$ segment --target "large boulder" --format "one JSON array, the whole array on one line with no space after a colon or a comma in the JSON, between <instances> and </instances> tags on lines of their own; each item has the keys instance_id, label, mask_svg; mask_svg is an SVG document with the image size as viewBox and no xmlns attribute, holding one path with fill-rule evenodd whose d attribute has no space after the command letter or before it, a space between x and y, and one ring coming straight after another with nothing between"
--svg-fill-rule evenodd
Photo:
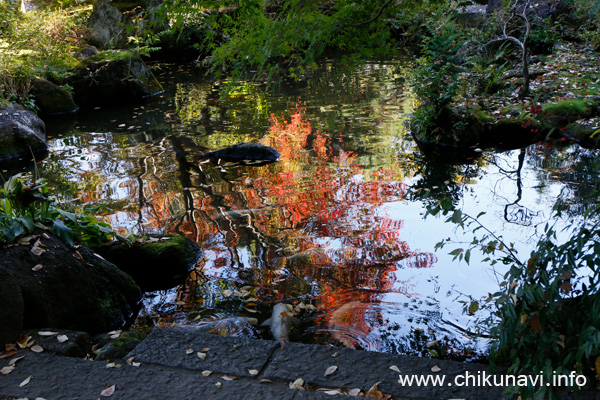
<instances>
[{"instance_id":1,"label":"large boulder","mask_svg":"<svg viewBox=\"0 0 600 400\"><path fill-rule=\"evenodd\" d=\"M194 267L201 255L201 248L193 241L181 236L165 236L163 237L156 237L132 243L116 243L95 249L102 256L116 265L133 278L143 291L166 290L183 283L190 272Z\"/></svg>"},{"instance_id":2,"label":"large boulder","mask_svg":"<svg viewBox=\"0 0 600 400\"><path fill-rule=\"evenodd\" d=\"M0 269L0 348L3 348L3 344L15 342L23 328L23 323L24 303L21 291L14 277L7 271Z\"/></svg>"},{"instance_id":3,"label":"large boulder","mask_svg":"<svg viewBox=\"0 0 600 400\"><path fill-rule=\"evenodd\" d=\"M46 152L48 148L45 138L45 127L44 123L37 115L30 111L26 110L0 110L0 161L14 159L21 157L31 157L32 153L39 153Z\"/></svg>"},{"instance_id":4,"label":"large boulder","mask_svg":"<svg viewBox=\"0 0 600 400\"><path fill-rule=\"evenodd\" d=\"M150 70L138 55L121 49L120 51L104 51L82 60L80 64L73 69L68 80L74 91L75 103L82 105L97 104L106 102L125 101L142 98L154 95L163 91L162 87Z\"/></svg>"},{"instance_id":5,"label":"large boulder","mask_svg":"<svg viewBox=\"0 0 600 400\"><path fill-rule=\"evenodd\" d=\"M115 46L123 45L126 39L125 36L124 16L120 10L111 4L111 0L94 0L93 10L88 19L87 23L87 27L90 33L88 40L91 44L100 48L108 48L111 44Z\"/></svg>"},{"instance_id":6,"label":"large boulder","mask_svg":"<svg viewBox=\"0 0 600 400\"><path fill-rule=\"evenodd\" d=\"M19 289L23 299L23 328L28 329L51 327L57 329L66 329L96 333L105 332L120 328L133 315L142 296L140 289L131 278L111 263L103 259L85 247L71 248L51 234L39 231L35 234L21 239L18 243L0 246L0 270L4 275L9 274L13 277L12 283L13 291ZM5 292L0 290L0 304L7 301ZM0 331L11 330L15 327L2 325Z\"/></svg>"},{"instance_id":7,"label":"large boulder","mask_svg":"<svg viewBox=\"0 0 600 400\"><path fill-rule=\"evenodd\" d=\"M72 95L69 91L45 79L37 78L31 82L30 92L34 97L41 114L49 115L53 115L76 112L79 107L74 103Z\"/></svg>"}]
</instances>

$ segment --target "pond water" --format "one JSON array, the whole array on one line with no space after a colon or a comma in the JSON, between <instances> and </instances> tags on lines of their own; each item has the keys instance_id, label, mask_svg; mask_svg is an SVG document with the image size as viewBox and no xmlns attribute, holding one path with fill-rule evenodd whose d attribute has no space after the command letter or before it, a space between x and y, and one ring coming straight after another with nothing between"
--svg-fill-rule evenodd
<instances>
[{"instance_id":1,"label":"pond water","mask_svg":"<svg viewBox=\"0 0 600 400\"><path fill-rule=\"evenodd\" d=\"M448 252L462 243L435 252L435 244L447 237L459 242L473 239L439 217L422 218L426 205L446 197L470 216L486 212L479 220L489 229L500 234L526 257L551 214L551 207L561 192L574 201L559 228L580 215L585 194L599 180L584 167L594 160L595 153L576 147L549 149L541 145L496 153L486 151L464 164L451 165L421 153L406 128L415 102L403 74L408 60L372 61L352 70L334 60L325 60L312 78L301 84L284 84L267 92L263 83L245 82L226 97L221 96L228 82L209 81L192 65L163 65L155 71L166 92L135 104L105 105L82 111L76 116L48 122L51 154L40 166L40 173L59 189L61 207L73 210L100 205L111 208L101 214L121 235L148 233L184 235L200 245L204 255L184 284L171 289L146 294L137 326L178 326L260 338L272 338L268 329L233 316L266 320L276 302L295 304L300 324L292 331L291 340L397 353L474 360L484 355L488 339L474 335L474 316L465 315L461 300L478 299L497 290L504 267L492 268L474 253L469 264L453 261ZM278 162L262 166L206 163L198 155L243 141L258 142L276 148L282 155ZM405 200L407 190L426 189L432 194L427 200Z\"/></svg>"}]
</instances>

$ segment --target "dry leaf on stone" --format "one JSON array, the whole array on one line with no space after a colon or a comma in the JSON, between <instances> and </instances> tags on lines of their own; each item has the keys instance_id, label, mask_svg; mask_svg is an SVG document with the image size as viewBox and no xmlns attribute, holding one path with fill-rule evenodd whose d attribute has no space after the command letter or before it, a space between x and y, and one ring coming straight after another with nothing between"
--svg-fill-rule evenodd
<instances>
[{"instance_id":1,"label":"dry leaf on stone","mask_svg":"<svg viewBox=\"0 0 600 400\"><path fill-rule=\"evenodd\" d=\"M17 345L21 348L24 349L32 346L34 342L35 341L29 341L32 339L30 335L26 335L22 337L17 341Z\"/></svg>"},{"instance_id":2,"label":"dry leaf on stone","mask_svg":"<svg viewBox=\"0 0 600 400\"><path fill-rule=\"evenodd\" d=\"M432 372L436 373L441 371L441 368L438 366L436 365L432 367L431 370Z\"/></svg>"},{"instance_id":3,"label":"dry leaf on stone","mask_svg":"<svg viewBox=\"0 0 600 400\"><path fill-rule=\"evenodd\" d=\"M32 377L32 375L30 375L18 385L20 386L18 387L22 387L28 384L30 381Z\"/></svg>"},{"instance_id":4,"label":"dry leaf on stone","mask_svg":"<svg viewBox=\"0 0 600 400\"><path fill-rule=\"evenodd\" d=\"M201 359L203 360L206 359L207 356L206 353L202 352L197 352L197 356Z\"/></svg>"},{"instance_id":5,"label":"dry leaf on stone","mask_svg":"<svg viewBox=\"0 0 600 400\"><path fill-rule=\"evenodd\" d=\"M304 381L302 378L298 378L293 382L289 384L290 389L304 390Z\"/></svg>"},{"instance_id":6,"label":"dry leaf on stone","mask_svg":"<svg viewBox=\"0 0 600 400\"><path fill-rule=\"evenodd\" d=\"M249 374L254 376L257 375L258 375L259 371L255 369L249 369L248 372Z\"/></svg>"},{"instance_id":7,"label":"dry leaf on stone","mask_svg":"<svg viewBox=\"0 0 600 400\"><path fill-rule=\"evenodd\" d=\"M202 371L202 375L206 377L211 375L212 373L212 371L206 370L204 371Z\"/></svg>"},{"instance_id":8,"label":"dry leaf on stone","mask_svg":"<svg viewBox=\"0 0 600 400\"><path fill-rule=\"evenodd\" d=\"M43 336L52 336L58 334L58 332L44 331L37 331L38 335Z\"/></svg>"},{"instance_id":9,"label":"dry leaf on stone","mask_svg":"<svg viewBox=\"0 0 600 400\"><path fill-rule=\"evenodd\" d=\"M401 372L399 368L395 365L393 365L388 368L394 371L399 373Z\"/></svg>"},{"instance_id":10,"label":"dry leaf on stone","mask_svg":"<svg viewBox=\"0 0 600 400\"><path fill-rule=\"evenodd\" d=\"M382 393L378 388L378 385L382 382L377 382L366 392L365 397L377 398L378 399L387 399L391 398L391 395Z\"/></svg>"},{"instance_id":11,"label":"dry leaf on stone","mask_svg":"<svg viewBox=\"0 0 600 400\"><path fill-rule=\"evenodd\" d=\"M216 382L215 385L217 388L221 388L222 384L221 382Z\"/></svg>"},{"instance_id":12,"label":"dry leaf on stone","mask_svg":"<svg viewBox=\"0 0 600 400\"><path fill-rule=\"evenodd\" d=\"M10 358L11 357L18 353L15 351L10 351L9 353L0 355L0 359Z\"/></svg>"},{"instance_id":13,"label":"dry leaf on stone","mask_svg":"<svg viewBox=\"0 0 600 400\"><path fill-rule=\"evenodd\" d=\"M192 349L187 349L186 352L187 355L193 354L194 352L194 350Z\"/></svg>"},{"instance_id":14,"label":"dry leaf on stone","mask_svg":"<svg viewBox=\"0 0 600 400\"><path fill-rule=\"evenodd\" d=\"M32 266L32 271L36 271L34 272L40 271L43 267L43 265L42 264L38 264L33 267Z\"/></svg>"},{"instance_id":15,"label":"dry leaf on stone","mask_svg":"<svg viewBox=\"0 0 600 400\"><path fill-rule=\"evenodd\" d=\"M0 372L3 375L7 375L11 373L15 368L13 365L9 365L11 366L6 366L1 369Z\"/></svg>"},{"instance_id":16,"label":"dry leaf on stone","mask_svg":"<svg viewBox=\"0 0 600 400\"><path fill-rule=\"evenodd\" d=\"M260 378L259 383L272 383L272 381L268 379L264 378L262 379L261 380Z\"/></svg>"},{"instance_id":17,"label":"dry leaf on stone","mask_svg":"<svg viewBox=\"0 0 600 400\"><path fill-rule=\"evenodd\" d=\"M210 348L204 348L200 351L205 353L211 350L210 349Z\"/></svg>"},{"instance_id":18,"label":"dry leaf on stone","mask_svg":"<svg viewBox=\"0 0 600 400\"><path fill-rule=\"evenodd\" d=\"M122 332L121 330L115 330L107 333L109 334L111 339L115 339L119 337Z\"/></svg>"},{"instance_id":19,"label":"dry leaf on stone","mask_svg":"<svg viewBox=\"0 0 600 400\"><path fill-rule=\"evenodd\" d=\"M17 363L16 362L24 358L24 356L19 356L21 357L17 357L10 360L8 364L10 365L8 366L13 366Z\"/></svg>"},{"instance_id":20,"label":"dry leaf on stone","mask_svg":"<svg viewBox=\"0 0 600 400\"><path fill-rule=\"evenodd\" d=\"M325 377L330 375L334 373L338 368L338 367L334 365L329 367L328 367L324 374Z\"/></svg>"},{"instance_id":21,"label":"dry leaf on stone","mask_svg":"<svg viewBox=\"0 0 600 400\"><path fill-rule=\"evenodd\" d=\"M333 356L334 358L339 356L340 355L336 352L332 354L332 358Z\"/></svg>"},{"instance_id":22,"label":"dry leaf on stone","mask_svg":"<svg viewBox=\"0 0 600 400\"><path fill-rule=\"evenodd\" d=\"M113 395L115 391L116 388L115 385L113 385L105 389L101 392L101 396L105 397L109 397Z\"/></svg>"},{"instance_id":23,"label":"dry leaf on stone","mask_svg":"<svg viewBox=\"0 0 600 400\"><path fill-rule=\"evenodd\" d=\"M230 381L237 380L238 378L234 376L226 375L224 375L220 377L222 379L226 381Z\"/></svg>"},{"instance_id":24,"label":"dry leaf on stone","mask_svg":"<svg viewBox=\"0 0 600 400\"><path fill-rule=\"evenodd\" d=\"M69 340L68 336L64 335L59 335L57 336L57 340L59 343L63 343Z\"/></svg>"},{"instance_id":25,"label":"dry leaf on stone","mask_svg":"<svg viewBox=\"0 0 600 400\"><path fill-rule=\"evenodd\" d=\"M35 345L31 347L31 351L38 353L43 352L44 350L41 346L37 345Z\"/></svg>"},{"instance_id":26,"label":"dry leaf on stone","mask_svg":"<svg viewBox=\"0 0 600 400\"><path fill-rule=\"evenodd\" d=\"M362 391L358 388L355 388L348 391L348 395L353 396L359 396L359 395L361 392Z\"/></svg>"}]
</instances>

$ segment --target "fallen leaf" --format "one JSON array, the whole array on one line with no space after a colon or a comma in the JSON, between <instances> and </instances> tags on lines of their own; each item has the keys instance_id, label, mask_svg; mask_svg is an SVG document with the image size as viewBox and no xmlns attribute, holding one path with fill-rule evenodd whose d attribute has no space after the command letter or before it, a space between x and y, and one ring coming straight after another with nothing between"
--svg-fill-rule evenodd
<instances>
[{"instance_id":1,"label":"fallen leaf","mask_svg":"<svg viewBox=\"0 0 600 400\"><path fill-rule=\"evenodd\" d=\"M216 382L215 385L217 388L221 388L222 384L221 382Z\"/></svg>"},{"instance_id":2,"label":"fallen leaf","mask_svg":"<svg viewBox=\"0 0 600 400\"><path fill-rule=\"evenodd\" d=\"M302 378L298 378L293 382L289 384L290 389L304 390L303 384L304 386L304 381Z\"/></svg>"},{"instance_id":3,"label":"fallen leaf","mask_svg":"<svg viewBox=\"0 0 600 400\"><path fill-rule=\"evenodd\" d=\"M226 375L224 375L220 377L222 379L226 381L230 381L237 380L238 378L234 376Z\"/></svg>"},{"instance_id":4,"label":"fallen leaf","mask_svg":"<svg viewBox=\"0 0 600 400\"><path fill-rule=\"evenodd\" d=\"M41 247L35 246L31 248L31 251L32 253L38 256L44 253L47 250L42 249Z\"/></svg>"},{"instance_id":5,"label":"fallen leaf","mask_svg":"<svg viewBox=\"0 0 600 400\"><path fill-rule=\"evenodd\" d=\"M438 366L436 365L432 367L431 370L432 372L436 373L441 371L441 368Z\"/></svg>"},{"instance_id":6,"label":"fallen leaf","mask_svg":"<svg viewBox=\"0 0 600 400\"><path fill-rule=\"evenodd\" d=\"M34 342L34 341L29 342L32 339L30 335L26 335L17 341L17 345L21 348L24 349L32 346Z\"/></svg>"},{"instance_id":7,"label":"fallen leaf","mask_svg":"<svg viewBox=\"0 0 600 400\"><path fill-rule=\"evenodd\" d=\"M30 381L32 377L32 375L30 375L18 385L20 386L18 387L22 387L28 384Z\"/></svg>"},{"instance_id":8,"label":"fallen leaf","mask_svg":"<svg viewBox=\"0 0 600 400\"><path fill-rule=\"evenodd\" d=\"M205 348L200 351L205 353L209 351L211 349L209 348Z\"/></svg>"},{"instance_id":9,"label":"fallen leaf","mask_svg":"<svg viewBox=\"0 0 600 400\"><path fill-rule=\"evenodd\" d=\"M10 365L8 366L13 366L20 360L24 358L24 356L20 356L22 357L17 357L10 360L8 364Z\"/></svg>"},{"instance_id":10,"label":"fallen leaf","mask_svg":"<svg viewBox=\"0 0 600 400\"><path fill-rule=\"evenodd\" d=\"M192 349L187 349L186 351L186 355L187 354L189 355L194 353L194 350Z\"/></svg>"},{"instance_id":11,"label":"fallen leaf","mask_svg":"<svg viewBox=\"0 0 600 400\"><path fill-rule=\"evenodd\" d=\"M439 340L432 340L434 341L430 341L425 344L429 347L435 346L438 342L439 344Z\"/></svg>"},{"instance_id":12,"label":"fallen leaf","mask_svg":"<svg viewBox=\"0 0 600 400\"><path fill-rule=\"evenodd\" d=\"M31 351L38 353L43 352L44 350L41 346L37 345L35 345L31 347Z\"/></svg>"},{"instance_id":13,"label":"fallen leaf","mask_svg":"<svg viewBox=\"0 0 600 400\"><path fill-rule=\"evenodd\" d=\"M399 368L395 365L393 365L388 368L394 371L399 373L401 372Z\"/></svg>"},{"instance_id":14,"label":"fallen leaf","mask_svg":"<svg viewBox=\"0 0 600 400\"><path fill-rule=\"evenodd\" d=\"M1 355L0 354L0 359L3 359L11 357L16 354L17 354L17 351L11 351L11 352Z\"/></svg>"},{"instance_id":15,"label":"fallen leaf","mask_svg":"<svg viewBox=\"0 0 600 400\"><path fill-rule=\"evenodd\" d=\"M361 392L362 391L358 388L355 388L348 391L348 395L353 396L359 396L359 395Z\"/></svg>"},{"instance_id":16,"label":"fallen leaf","mask_svg":"<svg viewBox=\"0 0 600 400\"><path fill-rule=\"evenodd\" d=\"M255 369L249 369L248 372L249 374L254 376L257 375L258 375L259 371Z\"/></svg>"},{"instance_id":17,"label":"fallen leaf","mask_svg":"<svg viewBox=\"0 0 600 400\"><path fill-rule=\"evenodd\" d=\"M323 390L319 389L318 391L322 392L329 395L334 395L343 394L340 389L331 389Z\"/></svg>"},{"instance_id":18,"label":"fallen leaf","mask_svg":"<svg viewBox=\"0 0 600 400\"><path fill-rule=\"evenodd\" d=\"M233 291L229 289L227 289L223 291L223 295L226 297L230 297L233 293Z\"/></svg>"},{"instance_id":19,"label":"fallen leaf","mask_svg":"<svg viewBox=\"0 0 600 400\"><path fill-rule=\"evenodd\" d=\"M101 392L101 396L105 397L109 397L113 395L115 391L116 388L115 385L113 385L105 389Z\"/></svg>"},{"instance_id":20,"label":"fallen leaf","mask_svg":"<svg viewBox=\"0 0 600 400\"><path fill-rule=\"evenodd\" d=\"M202 371L202 375L206 377L211 375L212 373L212 371L206 370L204 371Z\"/></svg>"},{"instance_id":21,"label":"fallen leaf","mask_svg":"<svg viewBox=\"0 0 600 400\"><path fill-rule=\"evenodd\" d=\"M247 311L253 313L257 313L258 311L253 309L247 308L244 309Z\"/></svg>"},{"instance_id":22,"label":"fallen leaf","mask_svg":"<svg viewBox=\"0 0 600 400\"><path fill-rule=\"evenodd\" d=\"M35 400L47 400L44 398L40 397L36 397Z\"/></svg>"},{"instance_id":23,"label":"fallen leaf","mask_svg":"<svg viewBox=\"0 0 600 400\"><path fill-rule=\"evenodd\" d=\"M259 379L259 383L272 383L272 381L268 379L264 378L260 380Z\"/></svg>"},{"instance_id":24,"label":"fallen leaf","mask_svg":"<svg viewBox=\"0 0 600 400\"><path fill-rule=\"evenodd\" d=\"M64 335L59 335L57 336L57 340L59 343L63 343L69 340L68 336Z\"/></svg>"},{"instance_id":25,"label":"fallen leaf","mask_svg":"<svg viewBox=\"0 0 600 400\"><path fill-rule=\"evenodd\" d=\"M44 331L37 331L38 335L43 336L52 336L58 334L58 332Z\"/></svg>"},{"instance_id":26,"label":"fallen leaf","mask_svg":"<svg viewBox=\"0 0 600 400\"><path fill-rule=\"evenodd\" d=\"M202 360L206 359L207 356L206 353L202 352L197 352L197 356L201 359L204 359Z\"/></svg>"},{"instance_id":27,"label":"fallen leaf","mask_svg":"<svg viewBox=\"0 0 600 400\"><path fill-rule=\"evenodd\" d=\"M1 374L4 375L10 374L15 368L15 366L11 365L12 366L7 366L3 367L0 371Z\"/></svg>"},{"instance_id":28,"label":"fallen leaf","mask_svg":"<svg viewBox=\"0 0 600 400\"><path fill-rule=\"evenodd\" d=\"M115 339L119 337L122 332L121 330L115 330L107 333L109 334L111 339Z\"/></svg>"},{"instance_id":29,"label":"fallen leaf","mask_svg":"<svg viewBox=\"0 0 600 400\"><path fill-rule=\"evenodd\" d=\"M324 376L328 376L334 373L338 368L338 367L334 365L329 367L328 367L324 374Z\"/></svg>"},{"instance_id":30,"label":"fallen leaf","mask_svg":"<svg viewBox=\"0 0 600 400\"><path fill-rule=\"evenodd\" d=\"M139 362L133 362L132 361L131 366L136 367L138 367L142 364Z\"/></svg>"},{"instance_id":31,"label":"fallen leaf","mask_svg":"<svg viewBox=\"0 0 600 400\"><path fill-rule=\"evenodd\" d=\"M365 397L371 397L381 399L390 399L391 395L390 394L386 394L382 392L378 389L378 385L382 382L377 382L371 387L367 393L365 393Z\"/></svg>"},{"instance_id":32,"label":"fallen leaf","mask_svg":"<svg viewBox=\"0 0 600 400\"><path fill-rule=\"evenodd\" d=\"M42 264L38 264L33 267L32 266L32 271L36 271L34 272L40 271L43 267L43 265Z\"/></svg>"},{"instance_id":33,"label":"fallen leaf","mask_svg":"<svg viewBox=\"0 0 600 400\"><path fill-rule=\"evenodd\" d=\"M332 354L332 358L333 356L334 358L339 356L340 355L336 352Z\"/></svg>"}]
</instances>

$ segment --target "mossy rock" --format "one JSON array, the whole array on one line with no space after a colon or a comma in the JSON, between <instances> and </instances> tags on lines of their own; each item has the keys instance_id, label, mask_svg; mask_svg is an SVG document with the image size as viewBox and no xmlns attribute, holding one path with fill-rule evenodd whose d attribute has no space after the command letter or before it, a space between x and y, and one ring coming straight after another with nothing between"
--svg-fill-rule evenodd
<instances>
[{"instance_id":1,"label":"mossy rock","mask_svg":"<svg viewBox=\"0 0 600 400\"><path fill-rule=\"evenodd\" d=\"M123 50L118 51L104 51L85 59L71 71L68 81L74 89L74 96L77 104L86 105L113 102L129 101L154 95L162 92L163 88L138 54Z\"/></svg>"},{"instance_id":2,"label":"mossy rock","mask_svg":"<svg viewBox=\"0 0 600 400\"><path fill-rule=\"evenodd\" d=\"M550 123L554 125L563 127L579 119L589 118L600 114L600 101L593 99L573 99L555 103L550 103L542 105L542 112Z\"/></svg>"},{"instance_id":3,"label":"mossy rock","mask_svg":"<svg viewBox=\"0 0 600 400\"><path fill-rule=\"evenodd\" d=\"M147 334L135 331L126 331L121 333L114 339L112 334L107 334L99 335L94 338L95 346L99 348L95 360L115 360L123 358L148 336Z\"/></svg>"},{"instance_id":4,"label":"mossy rock","mask_svg":"<svg viewBox=\"0 0 600 400\"><path fill-rule=\"evenodd\" d=\"M49 115L55 115L76 112L80 108L76 105L70 92L45 79L37 78L32 81L31 86L30 93L35 97L36 105L40 110L40 114Z\"/></svg>"},{"instance_id":5,"label":"mossy rock","mask_svg":"<svg viewBox=\"0 0 600 400\"><path fill-rule=\"evenodd\" d=\"M139 241L129 244L117 243L95 249L103 257L112 262L133 278L143 291L152 291L169 289L182 283L196 263L201 253L200 247L194 242L184 237L178 236L153 237L143 241Z\"/></svg>"}]
</instances>

